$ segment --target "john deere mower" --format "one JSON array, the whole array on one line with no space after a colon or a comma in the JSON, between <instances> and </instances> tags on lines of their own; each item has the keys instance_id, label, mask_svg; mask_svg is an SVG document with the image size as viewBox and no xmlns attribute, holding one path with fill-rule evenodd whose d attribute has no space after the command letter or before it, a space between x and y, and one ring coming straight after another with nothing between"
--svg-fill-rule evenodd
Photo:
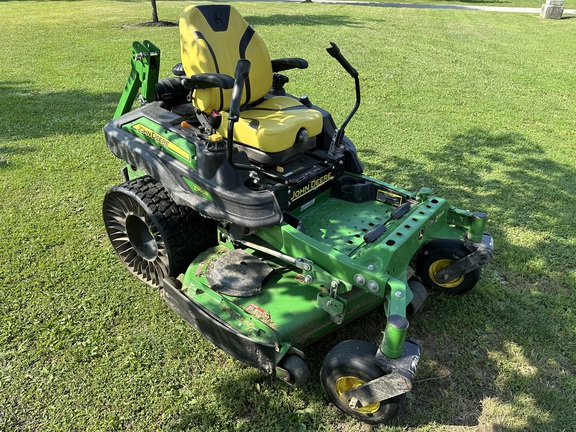
<instances>
[{"instance_id":1,"label":"john deere mower","mask_svg":"<svg viewBox=\"0 0 576 432\"><path fill-rule=\"evenodd\" d=\"M460 295L472 289L479 280L482 266L492 259L493 241L485 231L486 214L457 209L425 187L414 193L366 176L354 145L344 131L360 104L359 75L332 42L327 50L355 81L356 105L339 128L328 112L312 103L309 97L286 94L287 70L308 68L307 60L299 58L271 59L263 41L234 8L226 4L186 7L179 21L182 62L173 67L174 77L159 80L160 49L149 41L132 43L131 73L112 121L104 127L108 150L127 163L122 171L125 182L108 190L103 202L103 220L112 246L127 269L144 283L159 288L165 303L201 334L232 357L299 387L310 377L304 349L312 343L375 308L381 307L386 317L381 344L349 339L330 350L321 366L320 381L327 398L343 412L370 424L385 422L395 416L413 382L420 355L419 343L407 337L408 319L422 307L427 288ZM138 95L139 107L132 109Z\"/></svg>"}]
</instances>

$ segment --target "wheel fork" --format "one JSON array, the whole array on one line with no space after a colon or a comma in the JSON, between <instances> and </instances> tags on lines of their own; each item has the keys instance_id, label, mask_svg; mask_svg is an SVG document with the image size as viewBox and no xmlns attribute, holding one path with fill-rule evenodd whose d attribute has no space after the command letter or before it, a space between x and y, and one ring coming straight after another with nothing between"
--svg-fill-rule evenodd
<instances>
[{"instance_id":1,"label":"wheel fork","mask_svg":"<svg viewBox=\"0 0 576 432\"><path fill-rule=\"evenodd\" d=\"M493 256L494 242L492 236L488 233L485 232L480 243L473 243L468 241L463 244L472 252L470 254L459 260L449 265L445 268L437 272L434 277L439 281L446 282L456 279L476 269L481 267L490 261Z\"/></svg>"},{"instance_id":2,"label":"wheel fork","mask_svg":"<svg viewBox=\"0 0 576 432\"><path fill-rule=\"evenodd\" d=\"M384 375L343 393L342 398L348 401L349 406L353 409L357 409L375 403L406 393L411 390L420 356L420 347L416 340L406 338L409 323L405 316L395 313L388 315L383 339L375 357L376 364L384 371ZM390 290L396 294L391 298L393 302L403 300L408 286L404 282L389 279Z\"/></svg>"},{"instance_id":3,"label":"wheel fork","mask_svg":"<svg viewBox=\"0 0 576 432\"><path fill-rule=\"evenodd\" d=\"M387 356L379 349L376 355L375 360L386 374L378 378L343 393L342 398L346 400L351 408L356 409L391 398L406 393L411 390L416 371L417 365L420 358L420 347L418 341L411 339L406 339L404 342L402 355L397 358L391 358Z\"/></svg>"}]
</instances>

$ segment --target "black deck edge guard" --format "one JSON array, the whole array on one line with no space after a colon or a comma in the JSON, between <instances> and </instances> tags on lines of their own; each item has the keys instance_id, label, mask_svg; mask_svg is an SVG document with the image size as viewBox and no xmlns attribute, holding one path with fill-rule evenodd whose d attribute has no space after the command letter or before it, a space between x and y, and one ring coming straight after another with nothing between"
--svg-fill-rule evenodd
<instances>
[{"instance_id":1,"label":"black deck edge guard","mask_svg":"<svg viewBox=\"0 0 576 432\"><path fill-rule=\"evenodd\" d=\"M258 369L268 374L274 374L276 365L275 360L276 349L274 344L267 344L253 340L236 330L205 308L192 300L180 291L181 285L180 281L171 277L163 279L162 296L168 306L204 337L232 357L240 361Z\"/></svg>"}]
</instances>

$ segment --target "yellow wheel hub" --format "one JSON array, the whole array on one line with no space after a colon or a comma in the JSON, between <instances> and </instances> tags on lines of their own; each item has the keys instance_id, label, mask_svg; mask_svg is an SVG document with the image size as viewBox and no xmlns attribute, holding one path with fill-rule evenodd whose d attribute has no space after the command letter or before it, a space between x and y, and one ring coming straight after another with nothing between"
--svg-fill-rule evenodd
<instances>
[{"instance_id":1,"label":"yellow wheel hub","mask_svg":"<svg viewBox=\"0 0 576 432\"><path fill-rule=\"evenodd\" d=\"M432 263L429 267L429 275L432 280L438 285L445 288L455 288L459 286L464 280L464 275L449 281L440 281L436 279L435 275L440 271L447 267L455 261L448 259L441 259Z\"/></svg>"},{"instance_id":2,"label":"yellow wheel hub","mask_svg":"<svg viewBox=\"0 0 576 432\"><path fill-rule=\"evenodd\" d=\"M338 396L342 401L342 394L347 391L365 384L365 382L355 377L350 376L346 376L338 379L335 385ZM380 402L377 402L354 410L360 413L367 414L372 414L376 412L380 407Z\"/></svg>"}]
</instances>

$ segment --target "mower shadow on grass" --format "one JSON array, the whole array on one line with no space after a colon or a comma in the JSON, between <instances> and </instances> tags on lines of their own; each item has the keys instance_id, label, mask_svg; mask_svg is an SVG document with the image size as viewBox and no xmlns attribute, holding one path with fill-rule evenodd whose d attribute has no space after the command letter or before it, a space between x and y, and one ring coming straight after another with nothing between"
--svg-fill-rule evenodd
<instances>
[{"instance_id":1,"label":"mower shadow on grass","mask_svg":"<svg viewBox=\"0 0 576 432\"><path fill-rule=\"evenodd\" d=\"M114 110L117 102L118 94L113 92L107 93L91 93L80 89L65 91L44 91L38 88L35 83L27 81L20 82L0 82L0 96L3 102L2 125L0 132L0 140L16 140L41 138L63 133L88 134L98 132ZM24 123L22 119L29 120Z\"/></svg>"},{"instance_id":2,"label":"mower shadow on grass","mask_svg":"<svg viewBox=\"0 0 576 432\"><path fill-rule=\"evenodd\" d=\"M29 146L22 147L12 146L0 145L0 170L13 168L14 166L12 159L13 156L19 156L27 154L33 152L35 149Z\"/></svg>"},{"instance_id":3,"label":"mower shadow on grass","mask_svg":"<svg viewBox=\"0 0 576 432\"><path fill-rule=\"evenodd\" d=\"M573 183L576 173L571 167L549 159L539 145L516 133L493 134L488 130L477 128L455 136L442 149L423 154L432 163L423 170L417 161L402 157L391 157L385 167L372 163L365 157L367 172L418 172L418 181L435 186L435 193L461 203L486 210L491 218L490 227L497 245L494 261L488 266L478 287L462 300L431 293L421 314L412 320L411 334L422 341L423 354L419 378L436 377L429 385L426 381L414 383L413 398L406 408L410 411L409 423L477 426L484 406L503 422L493 426L502 431L541 430L558 430L575 425L571 411L576 402L575 392L576 382L568 371L576 361L576 345L572 335L576 285L570 275L576 271L574 264L575 248L567 239L574 216ZM516 424L508 423L507 419L520 401L524 413L515 412ZM566 400L564 405L554 404L554 400ZM402 184L397 178L391 181Z\"/></svg>"},{"instance_id":4,"label":"mower shadow on grass","mask_svg":"<svg viewBox=\"0 0 576 432\"><path fill-rule=\"evenodd\" d=\"M342 413L334 406L326 410L328 405L317 379L324 358L333 346L348 339L361 339L378 344L382 336L382 326L383 308L378 308L320 340L307 348L307 359L310 366L310 380L300 388L292 388L271 375L266 375L236 360L230 360L233 364L234 373L227 374L223 379L210 383L210 392L214 394L219 403L220 417L205 412L204 407L194 406L181 412L170 420L168 430L191 430L214 431L231 422L235 425L230 430L250 432L254 431L273 432L306 430L310 431L321 430L328 424L338 424L336 430L356 432L373 430L371 426L356 420ZM388 425L402 425L404 415L392 420Z\"/></svg>"}]
</instances>

